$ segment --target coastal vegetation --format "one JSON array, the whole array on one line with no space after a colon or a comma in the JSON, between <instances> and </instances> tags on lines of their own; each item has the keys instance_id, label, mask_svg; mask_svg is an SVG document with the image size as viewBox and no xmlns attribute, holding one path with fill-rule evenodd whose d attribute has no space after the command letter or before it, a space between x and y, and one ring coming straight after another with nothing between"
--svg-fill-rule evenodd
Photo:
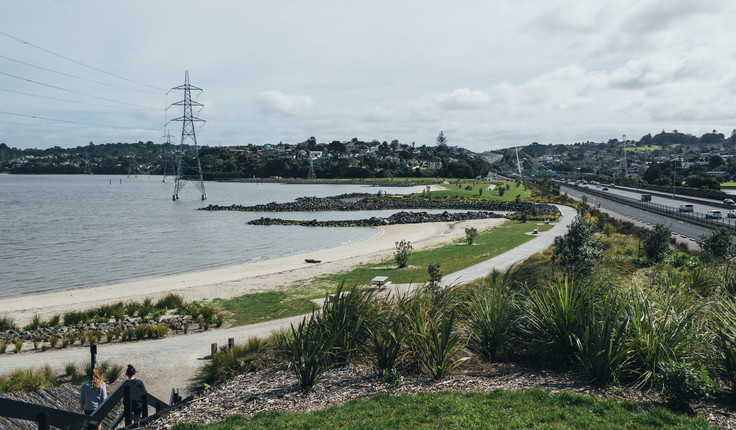
<instances>
[{"instance_id":1,"label":"coastal vegetation","mask_svg":"<svg viewBox=\"0 0 736 430\"><path fill-rule=\"evenodd\" d=\"M259 354L249 356L249 363L259 362L258 371L270 366L281 366L309 377L297 377L297 383L305 390L320 384L320 376L333 366L370 366L384 383L401 385L404 377L420 375L430 379L442 379L457 371L470 371L479 361L520 364L564 372L578 380L604 387L613 384L644 390L672 410L693 412L693 406L714 397L728 403L736 388L736 298L736 280L727 260L710 252L694 254L675 246L659 225L650 233L615 220L593 208L585 208L577 222L586 234L580 235L573 231L553 248L506 273L495 273L473 284L445 289L432 288L430 283L417 283L414 292L386 297L342 283L327 292L326 303L332 303L290 330L259 344ZM551 263L556 250L567 240L582 246L593 241L602 255L588 262L590 270L581 271L579 267ZM256 427L263 419L304 420L309 414L266 413L247 420ZM325 323L337 315L356 324L359 328ZM320 412L327 421L344 413L338 408ZM661 409L647 408L642 414L663 414ZM573 410L563 406L565 424ZM402 402L394 395L383 395L390 402ZM685 417L667 418L668 426L679 420ZM211 428L231 428L228 421ZM445 268L447 257L435 259ZM351 340L335 347L335 339ZM238 363L237 357L217 361ZM226 374L240 373L241 369L231 368ZM452 394L471 397L486 394ZM600 400L580 398L580 403ZM604 421L602 428L616 425ZM639 247L639 238L648 244ZM687 426L707 426L690 422Z\"/></svg>"},{"instance_id":2,"label":"coastal vegetation","mask_svg":"<svg viewBox=\"0 0 736 430\"><path fill-rule=\"evenodd\" d=\"M173 333L185 334L191 331L207 330L211 326L221 326L224 318L210 305L195 301L187 303L179 296L171 293L156 301L148 298L140 302L120 302L80 311L69 311L61 315L54 315L46 321L36 314L27 325L21 328L9 317L1 317L0 322L0 354L6 353L9 345L13 345L12 353L20 353L25 346L42 351L59 348L63 349L75 345L93 344L161 338Z\"/></svg>"}]
</instances>

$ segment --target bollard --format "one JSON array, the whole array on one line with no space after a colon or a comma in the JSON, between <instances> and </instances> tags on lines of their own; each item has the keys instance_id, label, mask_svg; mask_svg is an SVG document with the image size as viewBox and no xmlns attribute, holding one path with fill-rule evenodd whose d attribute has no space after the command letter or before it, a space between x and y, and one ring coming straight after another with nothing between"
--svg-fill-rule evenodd
<instances>
[{"instance_id":1,"label":"bollard","mask_svg":"<svg viewBox=\"0 0 736 430\"><path fill-rule=\"evenodd\" d=\"M228 338L228 350L232 350L232 349L234 346L234 338Z\"/></svg>"},{"instance_id":2,"label":"bollard","mask_svg":"<svg viewBox=\"0 0 736 430\"><path fill-rule=\"evenodd\" d=\"M214 357L217 351L217 343L212 343L211 346L211 357Z\"/></svg>"}]
</instances>

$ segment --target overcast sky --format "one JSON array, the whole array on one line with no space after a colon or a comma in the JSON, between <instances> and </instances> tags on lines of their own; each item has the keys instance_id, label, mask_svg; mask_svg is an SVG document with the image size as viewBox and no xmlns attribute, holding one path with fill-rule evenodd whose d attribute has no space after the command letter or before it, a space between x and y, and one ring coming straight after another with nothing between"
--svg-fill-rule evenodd
<instances>
[{"instance_id":1,"label":"overcast sky","mask_svg":"<svg viewBox=\"0 0 736 430\"><path fill-rule=\"evenodd\" d=\"M729 136L736 125L736 2L717 0L552 1L548 0L496 1L319 1L146 1L8 0L0 12L0 142L19 148L71 147L112 142L163 141L166 120L182 116L181 107L165 108L183 99L182 91L167 91L184 83L185 71L189 71L190 83L205 90L194 99L205 106L195 114L207 122L195 131L200 145L221 146L303 141L314 135L318 142L358 139L433 145L441 129L449 143L478 151L537 143L559 143L627 137L636 140L644 134L672 130L699 135L714 129ZM169 123L174 143L181 141L181 122Z\"/></svg>"}]
</instances>

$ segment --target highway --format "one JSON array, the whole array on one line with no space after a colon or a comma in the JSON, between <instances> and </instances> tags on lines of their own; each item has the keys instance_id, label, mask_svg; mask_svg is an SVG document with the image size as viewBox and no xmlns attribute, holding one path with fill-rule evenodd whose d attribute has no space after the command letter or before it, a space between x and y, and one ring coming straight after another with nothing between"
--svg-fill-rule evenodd
<instances>
[{"instance_id":1,"label":"highway","mask_svg":"<svg viewBox=\"0 0 736 430\"><path fill-rule=\"evenodd\" d=\"M588 202L593 205L600 203L601 208L619 215L623 218L631 220L638 223L652 226L662 222L675 234L692 241L696 240L702 235L712 233L713 230L706 227L674 219L654 212L612 201L595 195L587 194L582 190L561 184L560 189L562 193L567 192L569 196L580 199L584 194L588 196ZM609 193L635 198L639 198L644 192L609 187ZM652 201L656 203L676 207L684 203L670 198L664 198L653 196ZM705 212L711 209L720 209L725 215L726 210L719 206L711 206L693 203L696 212ZM603 189L594 188L599 191Z\"/></svg>"}]
</instances>

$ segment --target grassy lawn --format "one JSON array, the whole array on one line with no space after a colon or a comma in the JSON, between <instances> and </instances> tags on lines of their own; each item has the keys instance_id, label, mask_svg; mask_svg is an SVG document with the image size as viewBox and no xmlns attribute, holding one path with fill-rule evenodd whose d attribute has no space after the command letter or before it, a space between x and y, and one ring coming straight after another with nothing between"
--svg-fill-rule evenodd
<instances>
[{"instance_id":1,"label":"grassy lawn","mask_svg":"<svg viewBox=\"0 0 736 430\"><path fill-rule=\"evenodd\" d=\"M725 182L720 184L721 187L736 187L736 182Z\"/></svg>"},{"instance_id":2,"label":"grassy lawn","mask_svg":"<svg viewBox=\"0 0 736 430\"><path fill-rule=\"evenodd\" d=\"M231 299L215 299L212 304L218 309L229 313L228 320L237 326L277 319L311 312L313 306L309 299L322 298L327 292L331 292L342 282L349 286L356 284L367 284L374 276L387 276L392 283L421 283L429 280L427 270L429 264L440 263L443 274L449 274L493 257L531 240L534 236L526 234L536 227L541 231L547 231L552 225L538 225L533 222L506 221L504 224L479 234L473 245L467 245L463 239L432 249L412 252L409 262L409 267L396 270L394 258L380 263L360 266L346 273L324 275L306 283L295 284L281 291L250 294Z\"/></svg>"},{"instance_id":3,"label":"grassy lawn","mask_svg":"<svg viewBox=\"0 0 736 430\"><path fill-rule=\"evenodd\" d=\"M548 230L552 225L540 225L530 222L508 221L503 224L479 234L473 245L468 245L463 238L450 244L427 250L412 252L409 261L409 267L397 270L395 260L391 259L380 263L363 265L347 273L327 275L320 278L329 283L336 284L342 281L347 285L366 284L375 276L387 276L392 283L420 283L429 281L427 267L431 264L439 263L444 274L449 274L481 262L514 248L532 239L534 236L525 234L537 227L542 231Z\"/></svg>"},{"instance_id":4,"label":"grassy lawn","mask_svg":"<svg viewBox=\"0 0 736 430\"><path fill-rule=\"evenodd\" d=\"M551 395L540 389L519 391L496 390L490 393L469 393L447 392L392 395L380 394L368 398L353 400L342 406L304 413L265 412L256 414L252 419L234 415L220 422L204 426L192 424L176 424L173 430L289 429L431 429L493 429L526 428L550 429L563 428L586 429L705 429L710 428L704 420L676 414L662 408L642 409L631 402L619 402L565 393Z\"/></svg>"},{"instance_id":5,"label":"grassy lawn","mask_svg":"<svg viewBox=\"0 0 736 430\"><path fill-rule=\"evenodd\" d=\"M291 296L281 291L271 291L244 295L231 299L215 299L212 304L220 309L229 313L228 319L236 326L251 324L298 315L307 314L313 310L314 304L304 297Z\"/></svg>"},{"instance_id":6,"label":"grassy lawn","mask_svg":"<svg viewBox=\"0 0 736 430\"><path fill-rule=\"evenodd\" d=\"M499 188L506 185L506 182L490 181L463 180L460 184L453 183L441 185L447 190L433 191L429 193L432 197L450 197L467 199L468 198L480 198L491 201L514 201L518 194L522 199L531 197L532 194L530 189L526 188L522 185L517 186L514 182L509 182L510 188L504 192L503 196L500 195ZM485 189L492 184L498 185L493 191ZM482 189L482 194L478 191ZM467 187L471 187L468 191Z\"/></svg>"}]
</instances>

